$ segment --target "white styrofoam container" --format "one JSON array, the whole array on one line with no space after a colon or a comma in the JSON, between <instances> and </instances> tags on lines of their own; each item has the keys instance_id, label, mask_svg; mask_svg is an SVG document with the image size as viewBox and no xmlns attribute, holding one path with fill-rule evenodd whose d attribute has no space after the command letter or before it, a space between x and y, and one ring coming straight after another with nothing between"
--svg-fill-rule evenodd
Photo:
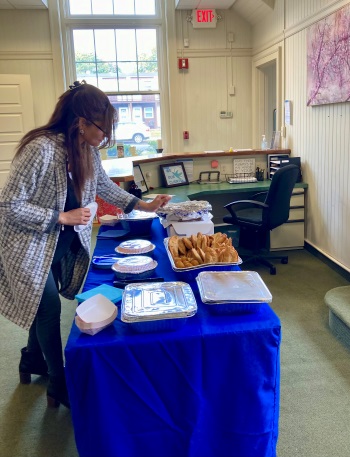
<instances>
[{"instance_id":1,"label":"white styrofoam container","mask_svg":"<svg viewBox=\"0 0 350 457\"><path fill-rule=\"evenodd\" d=\"M199 232L206 235L210 235L214 234L214 225L212 221L193 221L177 222L173 221L167 228L167 234L169 237L174 235L183 236L189 236L193 234L197 234Z\"/></svg>"}]
</instances>

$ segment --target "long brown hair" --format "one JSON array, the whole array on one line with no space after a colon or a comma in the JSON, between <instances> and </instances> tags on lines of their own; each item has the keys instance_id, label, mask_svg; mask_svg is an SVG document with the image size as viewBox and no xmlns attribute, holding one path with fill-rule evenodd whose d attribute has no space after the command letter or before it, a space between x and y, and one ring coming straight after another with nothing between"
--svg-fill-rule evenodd
<instances>
[{"instance_id":1,"label":"long brown hair","mask_svg":"<svg viewBox=\"0 0 350 457\"><path fill-rule=\"evenodd\" d=\"M114 145L114 137L115 123L117 119L116 112L105 93L91 84L83 83L76 82L65 92L60 97L57 103L54 111L49 121L46 125L36 128L28 132L21 140L17 149L16 156L20 154L24 147L33 140L41 136L49 137L53 135L64 134L64 143L67 149L68 160L73 180L74 191L79 201L82 199L82 194L86 180L93 177L93 167L92 156L89 145L85 144L81 145L79 135L79 118L84 118L88 125L89 121L100 122L105 133L105 138L98 148L110 147Z\"/></svg>"}]
</instances>

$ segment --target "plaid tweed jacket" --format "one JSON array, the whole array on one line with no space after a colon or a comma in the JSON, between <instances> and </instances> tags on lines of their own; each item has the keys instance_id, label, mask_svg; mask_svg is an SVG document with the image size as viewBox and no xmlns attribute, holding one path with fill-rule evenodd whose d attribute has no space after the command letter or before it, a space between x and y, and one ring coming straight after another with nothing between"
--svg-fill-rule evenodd
<instances>
[{"instance_id":1,"label":"plaid tweed jacket","mask_svg":"<svg viewBox=\"0 0 350 457\"><path fill-rule=\"evenodd\" d=\"M0 313L19 326L28 329L34 320L51 266L61 227L57 222L59 212L64 210L67 192L66 151L62 135L49 137L39 137L26 146L18 157L13 161L8 178L0 195ZM108 202L118 206L129 213L137 203L138 199L125 191L111 181L103 170L98 149L92 148L94 171L94 178L86 183L83 194L82 207L95 200L96 194ZM81 249L76 253L69 251L61 261L62 276L60 294L66 298L73 299L81 286L88 267L92 224L88 224L78 235L81 243Z\"/></svg>"}]
</instances>

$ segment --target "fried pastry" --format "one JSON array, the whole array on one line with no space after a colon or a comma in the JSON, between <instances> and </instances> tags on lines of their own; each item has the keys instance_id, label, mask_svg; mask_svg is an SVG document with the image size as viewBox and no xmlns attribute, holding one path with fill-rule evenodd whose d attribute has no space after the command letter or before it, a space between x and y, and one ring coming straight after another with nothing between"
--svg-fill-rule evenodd
<instances>
[{"instance_id":1,"label":"fried pastry","mask_svg":"<svg viewBox=\"0 0 350 457\"><path fill-rule=\"evenodd\" d=\"M198 251L196 250L198 249L192 248L190 251L190 252L192 256L198 263L198 264L202 264L203 262L203 261Z\"/></svg>"},{"instance_id":2,"label":"fried pastry","mask_svg":"<svg viewBox=\"0 0 350 457\"><path fill-rule=\"evenodd\" d=\"M178 247L179 253L180 253L184 255L188 254L187 253L187 249L184 243L183 238L179 238L178 243Z\"/></svg>"},{"instance_id":3,"label":"fried pastry","mask_svg":"<svg viewBox=\"0 0 350 457\"><path fill-rule=\"evenodd\" d=\"M217 263L218 261L218 253L213 248L209 247L208 247L204 250L205 256L204 264L205 263Z\"/></svg>"},{"instance_id":4,"label":"fried pastry","mask_svg":"<svg viewBox=\"0 0 350 457\"><path fill-rule=\"evenodd\" d=\"M193 246L193 248L197 248L197 235L193 234L192 234L190 238Z\"/></svg>"},{"instance_id":5,"label":"fried pastry","mask_svg":"<svg viewBox=\"0 0 350 457\"><path fill-rule=\"evenodd\" d=\"M203 250L199 247L198 246L197 251L198 251L201 258L204 263L205 258L205 254Z\"/></svg>"},{"instance_id":6,"label":"fried pastry","mask_svg":"<svg viewBox=\"0 0 350 457\"><path fill-rule=\"evenodd\" d=\"M205 251L206 248L209 247L208 243L208 239L206 235L203 235L201 239L201 246L200 246L203 251Z\"/></svg>"},{"instance_id":7,"label":"fried pastry","mask_svg":"<svg viewBox=\"0 0 350 457\"><path fill-rule=\"evenodd\" d=\"M220 251L219 258L219 262L229 263L232 262L236 262L238 259L238 254L236 250L231 246L226 246L225 248Z\"/></svg>"},{"instance_id":8,"label":"fried pastry","mask_svg":"<svg viewBox=\"0 0 350 457\"><path fill-rule=\"evenodd\" d=\"M186 237L182 238L182 239L187 249L189 250L193 248L193 245L190 239L191 238Z\"/></svg>"},{"instance_id":9,"label":"fried pastry","mask_svg":"<svg viewBox=\"0 0 350 457\"><path fill-rule=\"evenodd\" d=\"M169 238L168 246L169 251L173 258L175 266L178 268L188 268L205 264L224 263L230 263L237 262L239 257L237 251L232 245L232 239L228 237L226 234L219 232L212 235L205 235L198 231L197 235L193 235L186 237L173 236Z\"/></svg>"},{"instance_id":10,"label":"fried pastry","mask_svg":"<svg viewBox=\"0 0 350 457\"><path fill-rule=\"evenodd\" d=\"M179 237L177 236L173 236L169 238L168 246L173 258L178 257L179 252L178 251L178 241Z\"/></svg>"}]
</instances>

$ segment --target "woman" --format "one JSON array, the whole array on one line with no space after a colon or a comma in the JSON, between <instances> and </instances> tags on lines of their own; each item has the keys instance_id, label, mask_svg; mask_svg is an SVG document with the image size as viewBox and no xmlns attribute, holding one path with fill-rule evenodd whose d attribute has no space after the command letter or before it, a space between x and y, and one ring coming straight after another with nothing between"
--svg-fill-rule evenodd
<instances>
[{"instance_id":1,"label":"woman","mask_svg":"<svg viewBox=\"0 0 350 457\"><path fill-rule=\"evenodd\" d=\"M61 403L69 408L69 402L65 380L60 325L61 306L59 293L66 298L73 299L80 288L89 264L89 253L91 234L90 209L85 207L98 195L108 202L121 208L127 213L133 210L154 211L166 204L170 197L165 195L159 195L152 201L147 203L128 193L112 182L103 170L98 148L111 146L114 132L115 111L106 95L99 89L82 81L74 83L60 98L48 123L27 133L20 142L6 183L0 196L0 311L5 317L29 331L28 344L22 351L19 367L21 383L31 383L31 374L49 375L47 393L48 405L57 406ZM87 226L77 233L74 229L75 225Z\"/></svg>"}]
</instances>

